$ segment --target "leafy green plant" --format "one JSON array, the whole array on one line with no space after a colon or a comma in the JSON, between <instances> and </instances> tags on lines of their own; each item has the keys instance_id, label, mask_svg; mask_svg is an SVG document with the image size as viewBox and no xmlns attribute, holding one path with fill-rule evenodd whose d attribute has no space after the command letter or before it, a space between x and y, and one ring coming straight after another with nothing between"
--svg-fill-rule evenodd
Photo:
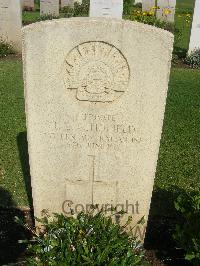
<instances>
[{"instance_id":1,"label":"leafy green plant","mask_svg":"<svg viewBox=\"0 0 200 266\"><path fill-rule=\"evenodd\" d=\"M34 242L29 244L28 250L31 255L28 261L28 265L103 265L139 265L141 266L148 265L144 257L144 253L141 247L141 243L134 237L128 234L125 230L126 226L131 222L130 218L124 227L119 225L118 223L113 223L111 216L107 218L101 211L95 214L94 210L88 213L79 213L77 218L71 217L67 217L61 214L55 214L51 218L46 211L43 218L38 220L42 226L43 230L38 234L34 233Z\"/></svg>"},{"instance_id":2,"label":"leafy green plant","mask_svg":"<svg viewBox=\"0 0 200 266\"><path fill-rule=\"evenodd\" d=\"M89 1L83 1L82 4L81 4L77 2L74 3L74 14L75 18L77 16L88 16L89 14Z\"/></svg>"},{"instance_id":3,"label":"leafy green plant","mask_svg":"<svg viewBox=\"0 0 200 266\"><path fill-rule=\"evenodd\" d=\"M172 65L174 65L174 66L178 64L179 64L180 60L177 54L173 53L172 56Z\"/></svg>"},{"instance_id":4,"label":"leafy green plant","mask_svg":"<svg viewBox=\"0 0 200 266\"><path fill-rule=\"evenodd\" d=\"M135 4L134 5L134 6L141 9L142 7L142 1L141 3L139 2Z\"/></svg>"},{"instance_id":5,"label":"leafy green plant","mask_svg":"<svg viewBox=\"0 0 200 266\"><path fill-rule=\"evenodd\" d=\"M64 17L68 17L67 18L71 17L84 16L88 16L89 14L89 2L90 1L86 0L81 3L81 4L77 2L75 2L73 7L67 6L62 8L61 12L64 13Z\"/></svg>"},{"instance_id":6,"label":"leafy green plant","mask_svg":"<svg viewBox=\"0 0 200 266\"><path fill-rule=\"evenodd\" d=\"M69 6L66 6L62 8L61 11L63 14L64 12L64 17L67 18L73 17L74 15L74 8Z\"/></svg>"},{"instance_id":7,"label":"leafy green plant","mask_svg":"<svg viewBox=\"0 0 200 266\"><path fill-rule=\"evenodd\" d=\"M161 28L177 35L178 34L180 34L180 32L175 28L174 23L172 23L165 21L160 20L156 18L155 14L155 10L153 10L149 12L144 12L140 10L134 10L127 18L132 21L135 21L150 25L160 28Z\"/></svg>"},{"instance_id":8,"label":"leafy green plant","mask_svg":"<svg viewBox=\"0 0 200 266\"><path fill-rule=\"evenodd\" d=\"M200 189L198 189L179 196L175 202L175 206L176 210L180 213L182 219L182 223L178 224L176 227L176 231L174 235L174 239L176 240L180 247L184 249L186 252L186 259L192 262L193 265L198 266L200 265Z\"/></svg>"},{"instance_id":9,"label":"leafy green plant","mask_svg":"<svg viewBox=\"0 0 200 266\"><path fill-rule=\"evenodd\" d=\"M123 3L123 12L126 16L126 14L130 14L130 12L131 12L133 8L134 2L133 0L124 0Z\"/></svg>"},{"instance_id":10,"label":"leafy green plant","mask_svg":"<svg viewBox=\"0 0 200 266\"><path fill-rule=\"evenodd\" d=\"M0 40L0 58L6 57L6 56L10 55L15 54L15 51L11 44L7 43L5 40L1 39Z\"/></svg>"},{"instance_id":11,"label":"leafy green plant","mask_svg":"<svg viewBox=\"0 0 200 266\"><path fill-rule=\"evenodd\" d=\"M187 56L185 60L185 61L191 68L200 69L200 49L196 49L189 54Z\"/></svg>"}]
</instances>

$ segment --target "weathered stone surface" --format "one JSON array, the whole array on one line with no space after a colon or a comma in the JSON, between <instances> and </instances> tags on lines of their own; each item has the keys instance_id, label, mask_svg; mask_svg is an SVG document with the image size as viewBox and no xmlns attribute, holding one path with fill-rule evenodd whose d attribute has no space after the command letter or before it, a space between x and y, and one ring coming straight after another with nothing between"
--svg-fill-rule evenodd
<instances>
[{"instance_id":1,"label":"weathered stone surface","mask_svg":"<svg viewBox=\"0 0 200 266\"><path fill-rule=\"evenodd\" d=\"M153 10L153 9L155 6L155 0L142 0L142 10L145 11L149 11Z\"/></svg>"},{"instance_id":2,"label":"weathered stone surface","mask_svg":"<svg viewBox=\"0 0 200 266\"><path fill-rule=\"evenodd\" d=\"M129 215L133 215L133 225L144 215L147 220L149 209L158 155L167 91L173 40L173 36L168 32L140 23L112 19L86 18L75 18L42 22L30 25L23 29L23 54L25 85L26 110L31 176L35 216L40 216L41 210L47 209L53 212L70 213L69 204L76 213L87 208L88 204L99 204L107 208L112 205L120 210L124 205L124 211L128 210ZM134 233L142 236L143 232L136 227Z\"/></svg>"},{"instance_id":3,"label":"weathered stone surface","mask_svg":"<svg viewBox=\"0 0 200 266\"><path fill-rule=\"evenodd\" d=\"M158 9L156 14L157 18L165 21L174 22L174 18L176 5L176 0L158 0L157 3Z\"/></svg>"},{"instance_id":4,"label":"weathered stone surface","mask_svg":"<svg viewBox=\"0 0 200 266\"><path fill-rule=\"evenodd\" d=\"M22 25L21 6L21 0L0 0L0 38L12 44L12 45L16 51L21 52L21 46L22 48L21 41L21 29Z\"/></svg>"},{"instance_id":5,"label":"weathered stone surface","mask_svg":"<svg viewBox=\"0 0 200 266\"><path fill-rule=\"evenodd\" d=\"M59 0L40 0L40 15L50 15L59 16Z\"/></svg>"},{"instance_id":6,"label":"weathered stone surface","mask_svg":"<svg viewBox=\"0 0 200 266\"><path fill-rule=\"evenodd\" d=\"M28 10L34 10L34 0L22 0L22 5L23 9Z\"/></svg>"},{"instance_id":7,"label":"weathered stone surface","mask_svg":"<svg viewBox=\"0 0 200 266\"><path fill-rule=\"evenodd\" d=\"M120 19L122 18L123 10L123 0L90 0L90 17L101 17L116 18Z\"/></svg>"},{"instance_id":8,"label":"weathered stone surface","mask_svg":"<svg viewBox=\"0 0 200 266\"><path fill-rule=\"evenodd\" d=\"M195 5L194 13L193 18L192 28L191 32L189 48L189 53L195 49L200 48L200 0L196 0Z\"/></svg>"}]
</instances>

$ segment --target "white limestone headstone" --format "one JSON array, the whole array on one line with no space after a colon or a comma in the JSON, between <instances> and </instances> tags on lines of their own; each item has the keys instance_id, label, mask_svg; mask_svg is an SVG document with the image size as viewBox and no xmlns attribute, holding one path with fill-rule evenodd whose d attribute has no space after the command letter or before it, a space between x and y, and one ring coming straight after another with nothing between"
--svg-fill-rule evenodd
<instances>
[{"instance_id":1,"label":"white limestone headstone","mask_svg":"<svg viewBox=\"0 0 200 266\"><path fill-rule=\"evenodd\" d=\"M130 215L134 218L131 227L144 216L147 222L152 192L161 136L167 92L173 41L173 34L148 25L123 20L96 18L73 18L35 23L23 28L23 57L26 110L30 165L34 210L35 216L40 217L43 208L53 212L70 214L69 202L74 212L85 211L88 205L97 205L106 208L117 207L118 212L122 209L128 212L124 219ZM136 226L134 234L144 233L145 227L141 227L141 232Z\"/></svg>"},{"instance_id":2,"label":"white limestone headstone","mask_svg":"<svg viewBox=\"0 0 200 266\"><path fill-rule=\"evenodd\" d=\"M21 31L22 23L21 4L21 0L0 0L0 39L2 39L11 44L17 52L21 52L21 46L22 48L21 39Z\"/></svg>"},{"instance_id":3,"label":"white limestone headstone","mask_svg":"<svg viewBox=\"0 0 200 266\"><path fill-rule=\"evenodd\" d=\"M174 22L175 11L176 5L176 0L157 0L157 9L156 16L158 19L170 22Z\"/></svg>"},{"instance_id":4,"label":"white limestone headstone","mask_svg":"<svg viewBox=\"0 0 200 266\"><path fill-rule=\"evenodd\" d=\"M90 17L101 17L116 18L121 19L123 14L123 0L90 0Z\"/></svg>"},{"instance_id":5,"label":"white limestone headstone","mask_svg":"<svg viewBox=\"0 0 200 266\"><path fill-rule=\"evenodd\" d=\"M40 14L41 16L48 15L59 16L59 0L40 0Z\"/></svg>"},{"instance_id":6,"label":"white limestone headstone","mask_svg":"<svg viewBox=\"0 0 200 266\"><path fill-rule=\"evenodd\" d=\"M200 48L200 0L196 0L195 5L194 13L193 18L191 33L189 47L189 54L194 50Z\"/></svg>"},{"instance_id":7,"label":"white limestone headstone","mask_svg":"<svg viewBox=\"0 0 200 266\"><path fill-rule=\"evenodd\" d=\"M34 10L34 0L22 0L22 5L23 9L30 10Z\"/></svg>"},{"instance_id":8,"label":"white limestone headstone","mask_svg":"<svg viewBox=\"0 0 200 266\"><path fill-rule=\"evenodd\" d=\"M154 9L152 8L155 8L155 0L142 0L142 11L148 11L148 12Z\"/></svg>"}]
</instances>

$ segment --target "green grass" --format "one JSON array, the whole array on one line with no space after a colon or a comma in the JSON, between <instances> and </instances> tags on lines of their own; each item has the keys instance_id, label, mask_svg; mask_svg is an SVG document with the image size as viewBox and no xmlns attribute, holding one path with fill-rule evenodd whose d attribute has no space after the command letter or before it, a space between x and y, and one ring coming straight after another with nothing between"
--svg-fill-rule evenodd
<instances>
[{"instance_id":1,"label":"green grass","mask_svg":"<svg viewBox=\"0 0 200 266\"><path fill-rule=\"evenodd\" d=\"M31 23L37 22L39 20L40 16L40 12L38 11L34 11L32 12L28 11L24 11L23 14L22 18L23 22L23 24L26 24L24 25Z\"/></svg>"},{"instance_id":2,"label":"green grass","mask_svg":"<svg viewBox=\"0 0 200 266\"><path fill-rule=\"evenodd\" d=\"M21 61L16 59L12 60L6 59L8 60L0 60L0 111L0 119L1 123L0 132L0 187L1 187L0 194L0 205L6 206L10 205L9 193L7 191L13 196L13 200L19 205L28 205L28 201L23 174L23 170L21 165L18 147L17 139L20 133L26 131L25 122L24 103L23 90L22 67Z\"/></svg>"},{"instance_id":3,"label":"green grass","mask_svg":"<svg viewBox=\"0 0 200 266\"><path fill-rule=\"evenodd\" d=\"M179 13L191 13L192 15L193 11L195 0L177 0L176 3L176 7Z\"/></svg>"},{"instance_id":4,"label":"green grass","mask_svg":"<svg viewBox=\"0 0 200 266\"><path fill-rule=\"evenodd\" d=\"M175 26L180 32L180 38L177 34L175 37L175 41L174 48L175 53L181 57L185 57L186 54L189 46L190 31L191 31L192 18L194 7L195 0L178 0L177 2L176 9L175 22ZM186 23L186 15L189 14L190 14L190 23Z\"/></svg>"},{"instance_id":5,"label":"green grass","mask_svg":"<svg viewBox=\"0 0 200 266\"><path fill-rule=\"evenodd\" d=\"M177 213L174 207L174 201L178 195L183 194L188 191L195 188L200 187L200 115L200 94L199 90L200 86L200 71L197 70L173 68L171 74L166 107L164 123L156 174L153 197L152 199L151 212L154 215L163 216L169 216L176 217Z\"/></svg>"},{"instance_id":6,"label":"green grass","mask_svg":"<svg viewBox=\"0 0 200 266\"><path fill-rule=\"evenodd\" d=\"M24 25L31 24L29 23L34 23L40 21L40 12L38 11L24 11L22 16L23 24ZM64 17L64 13L60 13L59 17L62 18Z\"/></svg>"},{"instance_id":7,"label":"green grass","mask_svg":"<svg viewBox=\"0 0 200 266\"><path fill-rule=\"evenodd\" d=\"M174 68L171 72L171 77L169 87L165 117L162 137L157 170L155 188L170 190L172 186L174 186L186 190L200 186L200 169L199 165L200 159L200 90L199 92L200 84L200 71L196 70L180 69Z\"/></svg>"}]
</instances>

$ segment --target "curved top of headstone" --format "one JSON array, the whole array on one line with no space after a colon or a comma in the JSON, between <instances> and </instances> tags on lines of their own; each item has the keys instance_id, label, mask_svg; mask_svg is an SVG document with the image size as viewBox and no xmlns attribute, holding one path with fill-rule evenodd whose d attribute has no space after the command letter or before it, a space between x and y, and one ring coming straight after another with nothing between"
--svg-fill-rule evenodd
<instances>
[{"instance_id":1,"label":"curved top of headstone","mask_svg":"<svg viewBox=\"0 0 200 266\"><path fill-rule=\"evenodd\" d=\"M112 18L100 18L80 17L73 17L75 18L70 18L56 19L43 21L34 23L23 27L22 31L24 32L31 31L40 30L43 28L47 27L64 26L69 24L80 25L80 27L84 27L88 24L92 23L95 24L95 23L108 25L109 24L116 25L124 27L133 27L137 30L142 30L148 32L150 32L155 35L159 35L163 38L169 38L169 42L173 41L173 34L166 30L149 25L138 22L127 20L118 19Z\"/></svg>"},{"instance_id":2,"label":"curved top of headstone","mask_svg":"<svg viewBox=\"0 0 200 266\"><path fill-rule=\"evenodd\" d=\"M71 18L69 19L58 19L35 23L23 28L23 35L22 39L23 47L23 55L28 59L26 55L27 51L26 47L29 47L30 55L35 61L36 57L41 61L36 63L42 67L46 61L47 65L45 72L48 76L50 72L49 68L55 65L60 69L60 73L64 71L62 74L66 89L77 92L76 97L78 101L94 103L108 103L113 102L122 97L129 86L130 80L133 80L135 69L133 70L130 62L134 61L138 67L139 65L144 68L148 61L152 67L152 63L158 61L156 68L165 64L165 60L172 53L173 35L167 31L141 23L118 19L96 18ZM53 63L49 63L51 58ZM60 65L61 61L63 65Z\"/></svg>"}]
</instances>

